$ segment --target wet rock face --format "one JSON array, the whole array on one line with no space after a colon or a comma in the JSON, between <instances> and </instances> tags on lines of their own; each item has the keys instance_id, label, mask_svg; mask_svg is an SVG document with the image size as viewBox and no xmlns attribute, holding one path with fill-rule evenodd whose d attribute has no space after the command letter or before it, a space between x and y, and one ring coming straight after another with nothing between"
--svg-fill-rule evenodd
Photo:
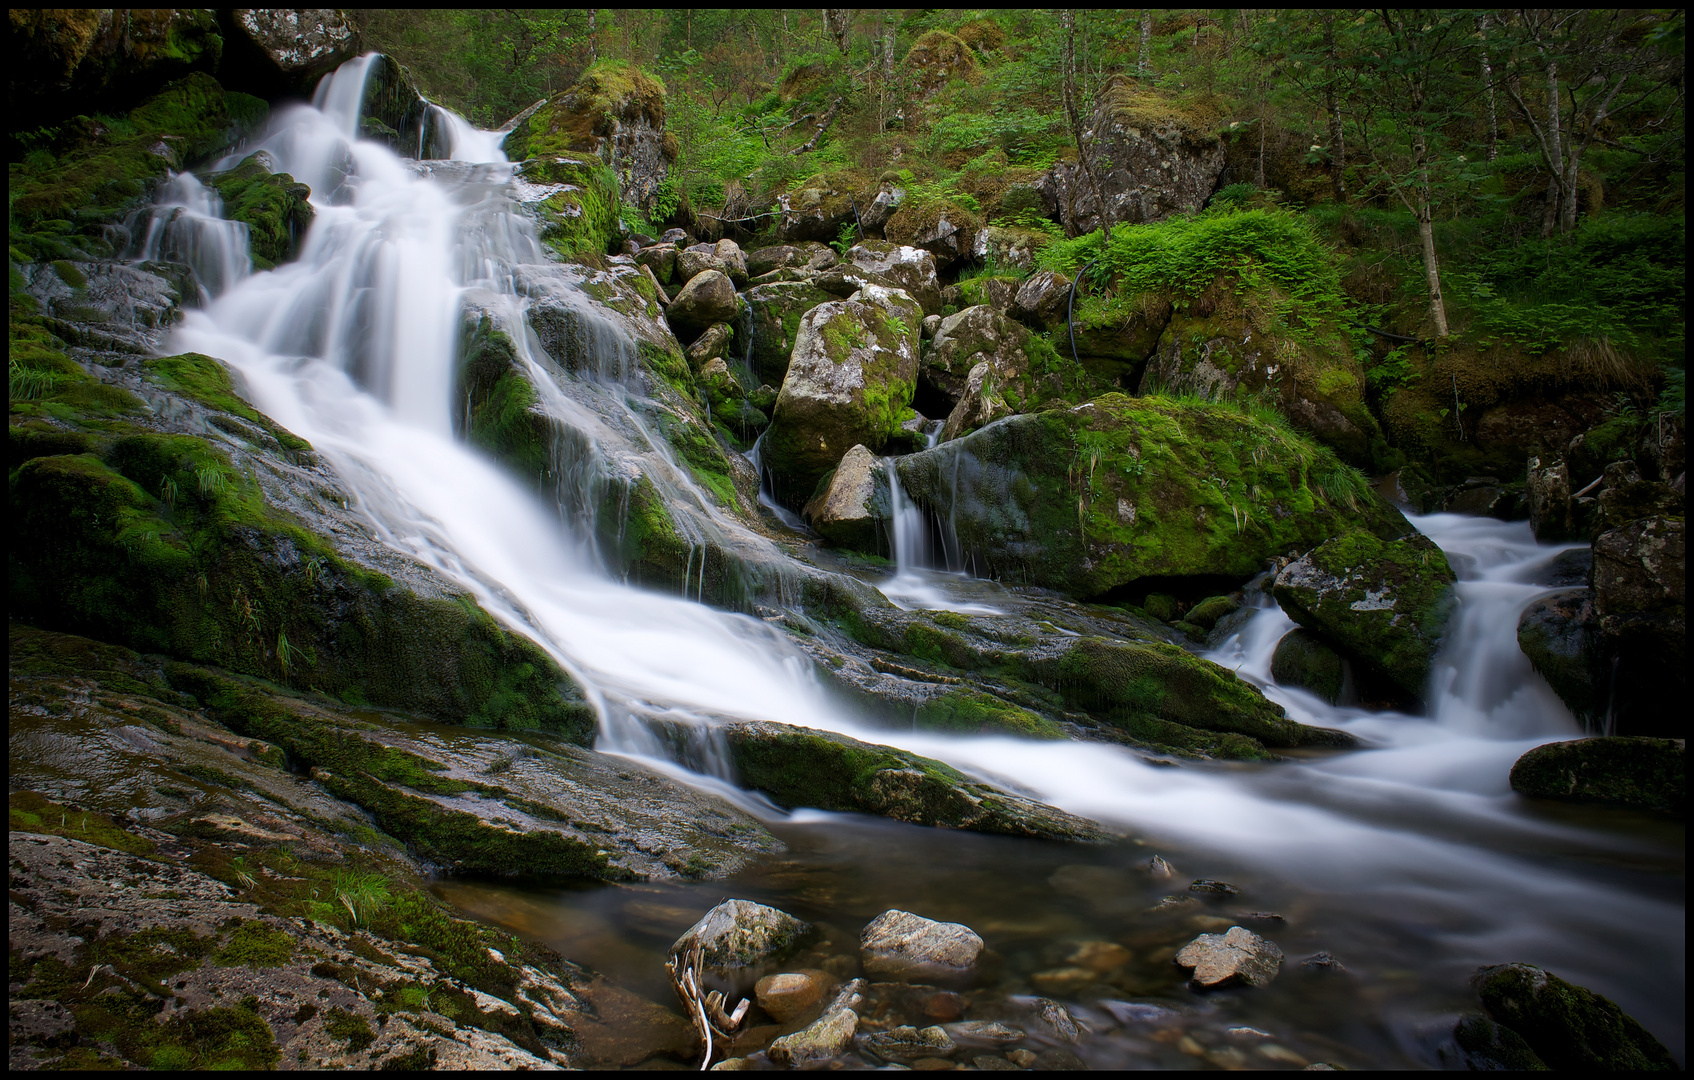
<instances>
[{"instance_id":1,"label":"wet rock face","mask_svg":"<svg viewBox=\"0 0 1694 1080\"><path fill-rule=\"evenodd\" d=\"M1272 675L1280 685L1306 688L1333 706L1339 701L1345 682L1344 660L1311 631L1295 628L1279 641L1272 659Z\"/></svg>"},{"instance_id":2,"label":"wet rock face","mask_svg":"<svg viewBox=\"0 0 1694 1080\"><path fill-rule=\"evenodd\" d=\"M1456 579L1439 548L1419 534L1388 542L1363 532L1332 539L1281 570L1273 590L1279 603L1296 621L1320 634L1388 678L1404 693L1420 699L1451 608L1451 588Z\"/></svg>"},{"instance_id":3,"label":"wet rock face","mask_svg":"<svg viewBox=\"0 0 1694 1080\"><path fill-rule=\"evenodd\" d=\"M832 545L873 553L879 549L879 528L891 518L888 484L879 459L862 445L855 445L842 459L825 488L806 506L804 514L808 522Z\"/></svg>"},{"instance_id":4,"label":"wet rock face","mask_svg":"<svg viewBox=\"0 0 1694 1080\"><path fill-rule=\"evenodd\" d=\"M860 937L861 960L868 975L897 981L918 982L956 982L968 980L973 974L984 947L983 939L963 924L934 921L905 911L891 910L883 913L866 926Z\"/></svg>"},{"instance_id":5,"label":"wet rock face","mask_svg":"<svg viewBox=\"0 0 1694 1080\"><path fill-rule=\"evenodd\" d=\"M1686 654L1686 524L1679 512L1676 517L1656 515L1637 519L1599 534L1594 543L1593 604L1601 640L1602 666L1615 665L1610 684L1616 689L1615 707L1619 731L1626 734L1676 736L1686 733L1686 724L1675 717L1685 716L1687 677Z\"/></svg>"},{"instance_id":6,"label":"wet rock face","mask_svg":"<svg viewBox=\"0 0 1694 1080\"><path fill-rule=\"evenodd\" d=\"M1577 718L1587 724L1603 720L1609 673L1604 673L1599 654L1599 643L1589 589L1580 587L1545 597L1530 604L1520 617L1517 634L1520 647L1533 666Z\"/></svg>"},{"instance_id":7,"label":"wet rock face","mask_svg":"<svg viewBox=\"0 0 1694 1080\"><path fill-rule=\"evenodd\" d=\"M1554 542L1577 536L1577 524L1568 467L1562 459L1544 459L1539 456L1531 456L1527 464L1525 493L1532 529L1537 539L1543 542Z\"/></svg>"},{"instance_id":8,"label":"wet rock face","mask_svg":"<svg viewBox=\"0 0 1694 1080\"><path fill-rule=\"evenodd\" d=\"M1609 803L1681 813L1685 807L1686 761L1685 740L1630 737L1603 737L1545 744L1525 753L1514 765L1510 773L1513 790L1525 796L1575 802Z\"/></svg>"},{"instance_id":9,"label":"wet rock face","mask_svg":"<svg viewBox=\"0 0 1694 1080\"><path fill-rule=\"evenodd\" d=\"M782 487L797 494L809 494L819 480L855 444L863 444L874 453L882 448L896 428L915 391L922 310L905 292L867 285L853 299L822 304L801 317L795 346L764 443L764 462Z\"/></svg>"},{"instance_id":10,"label":"wet rock face","mask_svg":"<svg viewBox=\"0 0 1694 1080\"><path fill-rule=\"evenodd\" d=\"M317 79L360 53L358 35L339 9L235 9L227 15L231 68L238 60L242 68L234 85L253 85L256 93L272 87L278 90L309 93Z\"/></svg>"},{"instance_id":11,"label":"wet rock face","mask_svg":"<svg viewBox=\"0 0 1694 1080\"><path fill-rule=\"evenodd\" d=\"M1155 91L1138 89L1121 79L1112 81L1102 93L1089 128L1084 132L1084 143L1097 149L1099 183L1115 223L1142 223L1160 221L1174 213L1194 213L1210 196L1224 165L1225 151L1221 139L1198 119L1182 115ZM1101 227L1099 201L1075 162L1062 162L1042 178L1039 187L1070 236L1077 236Z\"/></svg>"},{"instance_id":12,"label":"wet rock face","mask_svg":"<svg viewBox=\"0 0 1694 1080\"><path fill-rule=\"evenodd\" d=\"M764 382L780 388L786 375L792 352L798 340L801 318L814 308L836 298L808 281L776 282L752 286L743 296L752 313L752 361L754 370Z\"/></svg>"},{"instance_id":13,"label":"wet rock face","mask_svg":"<svg viewBox=\"0 0 1694 1080\"><path fill-rule=\"evenodd\" d=\"M701 949L701 971L734 982L739 972L776 960L794 948L812 929L810 925L780 910L747 900L734 899L723 902L710 910L672 945L671 955L687 956L697 947Z\"/></svg>"},{"instance_id":14,"label":"wet rock face","mask_svg":"<svg viewBox=\"0 0 1694 1080\"><path fill-rule=\"evenodd\" d=\"M1490 1017L1518 1034L1549 1068L1556 1070L1595 1071L1672 1070L1679 1068L1667 1049L1643 1027L1608 999L1529 964L1508 964L1480 969L1473 980Z\"/></svg>"},{"instance_id":15,"label":"wet rock face","mask_svg":"<svg viewBox=\"0 0 1694 1080\"><path fill-rule=\"evenodd\" d=\"M1176 964L1194 969L1189 985L1195 989L1211 989L1238 983L1250 986L1263 986L1273 980L1279 972L1283 957L1281 949L1273 943L1242 927L1236 926L1221 934L1202 934L1177 953Z\"/></svg>"}]
</instances>

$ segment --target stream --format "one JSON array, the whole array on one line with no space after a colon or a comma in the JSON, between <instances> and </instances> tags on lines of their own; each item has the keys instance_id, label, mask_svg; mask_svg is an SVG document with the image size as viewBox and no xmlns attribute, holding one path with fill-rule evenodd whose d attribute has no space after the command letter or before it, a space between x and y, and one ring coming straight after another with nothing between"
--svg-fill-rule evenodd
<instances>
[{"instance_id":1,"label":"stream","mask_svg":"<svg viewBox=\"0 0 1694 1080\"><path fill-rule=\"evenodd\" d=\"M864 725L824 692L804 655L766 622L620 583L593 556L593 524L542 498L454 436L452 392L461 310L473 292L525 344L524 309L544 291L570 291L509 194L513 174L494 138L441 111L454 162L413 162L355 136L367 62L356 59L322 82L315 103L279 113L258 148L312 189L317 216L296 262L249 274L225 250L246 235L220 226L188 178L170 190L182 229L206 222L194 245L159 234L206 265L207 305L188 312L169 348L218 356L239 372L255 405L323 453L382 541L446 574L506 625L535 639L584 687L600 718L599 750L647 757L655 751L645 723L655 716L709 727L725 717L764 719L849 733L912 750L1126 830L1136 842L1102 848L1073 848L809 811L784 814L715 775L691 777L759 812L791 850L727 880L630 885L440 880L437 893L464 911L534 938L662 1003L672 1000L662 964L669 943L712 904L731 896L763 901L820 924L849 963L860 927L890 906L972 926L1000 959L998 1001L1040 995L1067 1002L1093 1032L1073 1049L1091 1067L1437 1067L1475 966L1510 961L1533 962L1611 998L1683 1056L1684 855L1681 825L1624 810L1531 805L1511 794L1506 772L1525 749L1582 732L1516 646L1517 615L1546 588L1561 548L1535 544L1526 524L1437 514L1411 520L1447 553L1459 577L1457 614L1437 664L1425 717L1330 705L1270 678L1271 651L1292 623L1261 591L1253 615L1209 657L1257 685L1299 722L1351 731L1366 748L1269 764L1154 764L1117 745L891 732ZM544 405L594 447L584 461L639 469L702 524L778 560L783 551L713 508L645 425L624 361L573 376L530 356L552 386ZM1269 989L1192 995L1170 959L1198 931L1226 927L1247 912L1279 915L1245 922L1287 953L1283 974ZM915 533L900 536L898 574L883 588L900 605L985 613L1019 596L926 571ZM1149 910L1195 877L1230 881L1240 892L1181 908ZM1087 943L1115 942L1130 958L1107 972L1076 961ZM1155 852L1177 868L1174 880L1155 883L1142 868ZM1302 959L1328 951L1348 970L1305 968Z\"/></svg>"}]
</instances>

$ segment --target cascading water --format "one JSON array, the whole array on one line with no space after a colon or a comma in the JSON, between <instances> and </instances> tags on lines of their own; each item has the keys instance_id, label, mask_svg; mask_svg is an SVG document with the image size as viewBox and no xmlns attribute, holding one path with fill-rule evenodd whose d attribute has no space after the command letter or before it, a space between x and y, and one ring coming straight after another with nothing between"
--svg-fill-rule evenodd
<instances>
[{"instance_id":1,"label":"cascading water","mask_svg":"<svg viewBox=\"0 0 1694 1080\"><path fill-rule=\"evenodd\" d=\"M585 550L583 522L561 530L558 510L454 437L452 392L460 316L469 298L493 311L540 374L550 416L581 434L579 461L670 477L665 495L691 505L698 495L612 379L571 371L570 359L543 354L523 321L543 279L564 290L507 193L512 171L492 141L453 137L454 165L409 163L356 135L367 58L325 79L312 106L282 113L262 147L311 188L318 214L297 262L234 281L202 311L189 312L172 345L221 357L241 373L257 406L313 444L337 470L380 539L455 579L502 622L536 639L581 683L602 718L600 748L654 757L660 750L644 719L680 720L706 734L719 717L750 717L842 731L927 754L982 776L1010 778L1037 797L1267 879L1295 882L1312 896L1306 914L1362 941L1376 941L1457 986L1476 963L1529 959L1608 995L1672 1042L1681 1026L1682 904L1594 862L1631 857L1632 841L1533 816L1512 801L1504 777L1512 759L1533 744L1576 734L1574 722L1521 660L1512 631L1550 549L1534 546L1525 527L1442 516L1416 522L1454 558L1462 578L1457 619L1439 663L1429 718L1331 707L1269 679L1269 652L1290 623L1270 605L1213 657L1261 686L1297 720L1354 731L1369 750L1260 768L1157 767L1112 744L864 731L822 692L802 654L765 622L619 584ZM900 573L917 566L923 527L889 467ZM1641 985L1621 975L1614 957L1656 955L1671 974ZM752 543L732 520L721 520L726 540Z\"/></svg>"},{"instance_id":2,"label":"cascading water","mask_svg":"<svg viewBox=\"0 0 1694 1080\"><path fill-rule=\"evenodd\" d=\"M892 535L896 566L895 576L877 586L891 601L902 608L946 610L962 613L992 615L1001 613L1000 609L984 604L960 601L951 597L943 578L963 575L942 574L929 569L933 564L928 515L905 494L898 476L895 459L884 459L883 466L889 485Z\"/></svg>"},{"instance_id":3,"label":"cascading water","mask_svg":"<svg viewBox=\"0 0 1694 1080\"><path fill-rule=\"evenodd\" d=\"M202 184L191 172L171 176L159 191L156 201L130 228L133 239L129 257L138 262L162 260L186 265L192 270L203 304L233 287L252 272L248 225L223 218L222 198Z\"/></svg>"}]
</instances>

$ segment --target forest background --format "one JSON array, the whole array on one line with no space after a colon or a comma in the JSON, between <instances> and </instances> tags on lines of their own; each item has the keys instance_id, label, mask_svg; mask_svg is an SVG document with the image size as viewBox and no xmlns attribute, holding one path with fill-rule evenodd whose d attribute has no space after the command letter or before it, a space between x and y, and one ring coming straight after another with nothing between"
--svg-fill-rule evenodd
<instances>
[{"instance_id":1,"label":"forest background","mask_svg":"<svg viewBox=\"0 0 1694 1080\"><path fill-rule=\"evenodd\" d=\"M754 9L502 10L353 11L367 46L398 57L427 95L491 127L588 73L659 79L678 156L642 232L679 224L709 234L724 221L756 224L778 195L823 177L846 189L898 178L910 201L1045 234L1040 264L1073 271L1101 244L1099 233L1077 239L1007 190L1064 160L1075 160L1100 95L1227 137L1230 156L1212 207L1283 211L1263 243L1288 258L1312 236L1332 250L1334 294L1349 320L1420 341L1453 337L1541 352L1557 348L1618 392L1622 426L1683 408L1685 180L1684 12L1673 10L1159 10ZM1390 393L1418 377L1416 359L1392 337L1357 334L1373 394ZM1119 290L1147 247L1217 243L1216 230L1166 227L1166 236L1125 241L1120 225L1099 281ZM993 274L1006 268L978 264L962 274ZM1167 261L1194 264L1191 251Z\"/></svg>"}]
</instances>

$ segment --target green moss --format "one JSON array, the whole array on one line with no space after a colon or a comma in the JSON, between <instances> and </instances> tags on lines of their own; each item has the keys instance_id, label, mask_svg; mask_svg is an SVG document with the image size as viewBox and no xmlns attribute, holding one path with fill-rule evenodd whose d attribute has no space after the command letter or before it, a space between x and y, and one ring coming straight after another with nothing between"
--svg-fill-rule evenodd
<instances>
[{"instance_id":1,"label":"green moss","mask_svg":"<svg viewBox=\"0 0 1694 1080\"><path fill-rule=\"evenodd\" d=\"M219 965L230 966L245 965L254 968L276 967L288 962L294 955L296 944L293 936L279 929L275 929L260 920L245 920L237 927L228 943L213 956L213 961Z\"/></svg>"},{"instance_id":2,"label":"green moss","mask_svg":"<svg viewBox=\"0 0 1694 1080\"><path fill-rule=\"evenodd\" d=\"M257 155L251 155L231 170L212 175L208 182L224 201L225 217L248 224L251 254L257 267L268 268L295 257L314 216L308 185L295 182L289 174L270 174Z\"/></svg>"},{"instance_id":3,"label":"green moss","mask_svg":"<svg viewBox=\"0 0 1694 1080\"><path fill-rule=\"evenodd\" d=\"M1006 702L987 694L973 691L951 691L924 703L915 713L914 724L919 727L964 734L1004 734L1046 739L1061 739L1067 737L1058 725L1037 713Z\"/></svg>"},{"instance_id":4,"label":"green moss","mask_svg":"<svg viewBox=\"0 0 1694 1080\"><path fill-rule=\"evenodd\" d=\"M1675 1071L1678 1067L1670 1053L1647 1030L1608 999L1541 969L1522 963L1481 969L1475 982L1489 1016L1519 1034L1550 1069L1578 1071Z\"/></svg>"},{"instance_id":5,"label":"green moss","mask_svg":"<svg viewBox=\"0 0 1694 1080\"><path fill-rule=\"evenodd\" d=\"M150 380L163 388L193 399L210 408L230 414L259 425L276 439L283 448L290 451L306 451L311 449L310 444L284 429L253 408L236 393L229 371L221 361L199 354L182 354L174 356L146 359L142 366Z\"/></svg>"},{"instance_id":6,"label":"green moss","mask_svg":"<svg viewBox=\"0 0 1694 1080\"><path fill-rule=\"evenodd\" d=\"M1514 791L1526 796L1576 802L1609 803L1681 813L1685 807L1686 759L1685 744L1679 740L1626 737L1605 737L1544 744L1527 752L1514 764L1509 777Z\"/></svg>"},{"instance_id":7,"label":"green moss","mask_svg":"<svg viewBox=\"0 0 1694 1080\"><path fill-rule=\"evenodd\" d=\"M57 804L34 792L17 791L9 793L9 830L61 836L104 847L139 855L150 855L156 849L153 843L122 828L107 815ZM20 669L14 656L12 666L14 673Z\"/></svg>"},{"instance_id":8,"label":"green moss","mask_svg":"<svg viewBox=\"0 0 1694 1080\"><path fill-rule=\"evenodd\" d=\"M348 1053L359 1053L369 1047L375 1040L375 1034L363 1017L350 1013L336 1006L330 1010L325 1019L325 1031L333 1039L344 1041Z\"/></svg>"}]
</instances>

